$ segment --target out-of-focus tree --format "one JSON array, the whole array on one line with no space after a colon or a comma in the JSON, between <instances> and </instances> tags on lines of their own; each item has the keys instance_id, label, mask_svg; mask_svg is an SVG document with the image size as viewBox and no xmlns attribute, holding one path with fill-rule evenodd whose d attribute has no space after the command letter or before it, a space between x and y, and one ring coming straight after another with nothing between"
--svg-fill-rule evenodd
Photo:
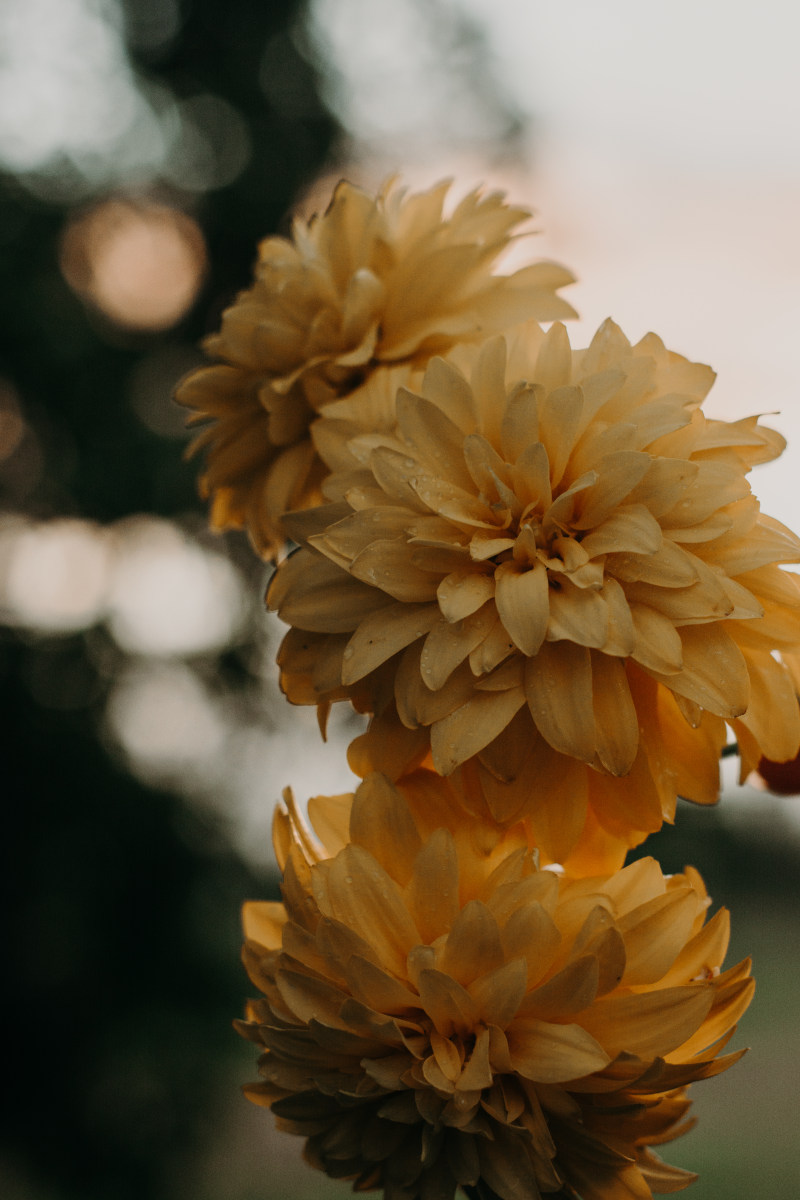
<instances>
[{"instance_id":1,"label":"out-of-focus tree","mask_svg":"<svg viewBox=\"0 0 800 1200\"><path fill-rule=\"evenodd\" d=\"M237 606L259 603L258 569L242 539L228 538L229 558L202 540L205 513L195 491L195 466L182 463L183 416L168 401L177 377L198 359L197 342L249 275L258 239L279 228L298 193L324 165L337 127L318 96L316 73L295 46L305 10L299 0L106 0L8 0L0 14L4 54L0 69L0 517L0 662L5 733L3 862L6 1029L13 1030L5 1070L6 1113L0 1134L0 1192L11 1197L180 1197L219 1103L220 1070L240 1049L228 1023L241 1010L237 920L240 899L269 887L234 854L222 816L186 807L171 793L138 780L108 754L106 702L120 680L148 671L206 683L209 697L230 685L245 695L258 645ZM149 570L141 543L161 538L184 560L183 592L205 592L229 612L194 632L173 618L173 641L143 643L130 598ZM170 597L169 574L150 597ZM180 690L172 694L172 717L180 718Z\"/></svg>"}]
</instances>

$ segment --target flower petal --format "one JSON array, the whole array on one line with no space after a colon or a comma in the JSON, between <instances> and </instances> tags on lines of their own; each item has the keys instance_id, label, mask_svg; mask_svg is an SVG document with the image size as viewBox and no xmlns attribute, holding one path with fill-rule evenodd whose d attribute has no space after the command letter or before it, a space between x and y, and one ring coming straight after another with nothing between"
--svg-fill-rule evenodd
<instances>
[{"instance_id":1,"label":"flower petal","mask_svg":"<svg viewBox=\"0 0 800 1200\"><path fill-rule=\"evenodd\" d=\"M438 610L435 604L411 604L402 606L391 605L367 616L359 625L345 647L343 653L342 682L347 685L361 679L412 642L423 637L439 619Z\"/></svg>"},{"instance_id":2,"label":"flower petal","mask_svg":"<svg viewBox=\"0 0 800 1200\"><path fill-rule=\"evenodd\" d=\"M434 764L438 772L447 775L459 765L480 751L502 731L525 702L525 694L521 687L501 692L477 693L463 705L434 724L431 729L431 750Z\"/></svg>"},{"instance_id":3,"label":"flower petal","mask_svg":"<svg viewBox=\"0 0 800 1200\"><path fill-rule=\"evenodd\" d=\"M595 728L593 706L591 660L589 650L570 642L544 642L538 655L526 661L524 681L525 697L534 722L550 746L564 754L591 763L595 755Z\"/></svg>"},{"instance_id":4,"label":"flower petal","mask_svg":"<svg viewBox=\"0 0 800 1200\"><path fill-rule=\"evenodd\" d=\"M624 665L620 660L595 651L591 654L593 703L597 752L601 762L612 775L619 776L627 774L632 766L637 753L639 738L639 724Z\"/></svg>"},{"instance_id":5,"label":"flower petal","mask_svg":"<svg viewBox=\"0 0 800 1200\"><path fill-rule=\"evenodd\" d=\"M519 650L527 656L535 655L541 646L546 633L550 616L548 574L543 564L537 561L528 569L522 569L514 562L501 563L495 573L496 592L495 601L499 615L505 629Z\"/></svg>"},{"instance_id":6,"label":"flower petal","mask_svg":"<svg viewBox=\"0 0 800 1200\"><path fill-rule=\"evenodd\" d=\"M597 1040L579 1024L556 1024L532 1018L514 1022L506 1032L513 1068L525 1078L542 1083L556 1083L568 1081L603 1069L611 1060L611 1056Z\"/></svg>"}]
</instances>

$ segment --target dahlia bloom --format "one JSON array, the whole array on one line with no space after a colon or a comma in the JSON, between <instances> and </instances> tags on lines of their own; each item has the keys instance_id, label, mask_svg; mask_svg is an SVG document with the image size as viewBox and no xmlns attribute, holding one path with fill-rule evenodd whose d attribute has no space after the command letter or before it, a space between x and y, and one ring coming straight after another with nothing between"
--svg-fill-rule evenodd
<instances>
[{"instance_id":1,"label":"dahlia bloom","mask_svg":"<svg viewBox=\"0 0 800 1200\"><path fill-rule=\"evenodd\" d=\"M354 754L355 770L382 769L387 743L402 736L409 760L390 772L398 776L430 755L436 771L447 775L477 757L485 786L510 818L516 818L535 778L542 819L536 838L555 857L569 853L590 819L632 846L674 814L677 794L712 804L719 793L718 759L729 722L738 737L746 775L763 756L790 759L800 746L800 716L790 675L772 651L796 649L800 640L800 586L776 564L800 561L800 539L760 511L746 478L751 466L778 456L785 441L753 418L730 422L706 418L700 406L714 378L710 369L668 352L652 333L634 346L608 321L585 350L572 350L563 325L543 332L537 324L431 364L417 392L398 390L394 431L356 436L337 448L340 467L324 485L332 503L288 519L293 537L305 545L275 573L267 600L292 627L279 653L283 687L291 702L325 705L341 697L381 719Z\"/></svg>"},{"instance_id":2,"label":"dahlia bloom","mask_svg":"<svg viewBox=\"0 0 800 1200\"><path fill-rule=\"evenodd\" d=\"M221 331L205 341L208 354L218 361L191 374L179 387L175 399L193 411L189 424L212 422L194 441L189 451L207 450L201 488L212 499L211 522L217 528L246 527L257 549L269 557L283 545L281 518L285 511L318 501L321 470L307 431L318 410L351 390L370 373L389 364L426 362L432 355L528 318L547 320L575 315L556 291L574 277L554 263L538 262L505 277L491 272L529 211L506 204L501 193L470 192L446 218L442 211L449 182L411 196L390 180L374 198L345 182L339 184L325 213L307 222L295 219L291 240L272 236L261 242L254 282L223 315Z\"/></svg>"},{"instance_id":3,"label":"dahlia bloom","mask_svg":"<svg viewBox=\"0 0 800 1200\"><path fill-rule=\"evenodd\" d=\"M245 1089L253 1101L271 1107L280 1127L306 1138L307 1161L332 1176L353 1180L356 1191L382 1188L390 1200L449 1200L459 1185L507 1200L531 1200L572 1188L585 1200L649 1200L654 1192L679 1190L695 1177L660 1160L649 1147L667 1142L688 1129L686 1085L728 1069L742 1052L718 1057L753 994L747 961L720 974L728 938L728 914L722 910L706 923L708 897L696 870L665 878L654 859L642 859L610 877L572 878L540 868L519 827L500 834L477 822L468 825L449 801L446 781L434 775L396 787L374 774L352 796L318 798L308 806L321 845L301 823L291 800L276 821L275 847L284 869L283 903L245 904L245 964L262 997L252 1002L239 1030L262 1048L261 1082Z\"/></svg>"}]
</instances>

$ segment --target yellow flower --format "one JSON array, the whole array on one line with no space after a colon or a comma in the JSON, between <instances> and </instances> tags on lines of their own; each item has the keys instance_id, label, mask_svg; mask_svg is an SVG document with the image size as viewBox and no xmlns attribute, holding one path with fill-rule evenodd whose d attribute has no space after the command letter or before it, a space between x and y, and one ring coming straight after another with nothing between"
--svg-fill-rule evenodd
<instances>
[{"instance_id":1,"label":"yellow flower","mask_svg":"<svg viewBox=\"0 0 800 1200\"><path fill-rule=\"evenodd\" d=\"M278 552L284 541L280 520L287 509L318 502L319 465L307 435L316 411L354 388L377 367L406 362L421 363L457 344L503 329L523 319L550 319L575 315L570 305L555 293L574 278L562 267L542 261L504 277L491 271L529 211L506 204L501 193L470 192L447 218L442 213L449 182L410 196L390 180L374 198L347 183L340 183L326 212L307 223L296 219L291 240L272 236L261 243L254 282L223 315L221 331L207 340L206 349L218 364L195 371L178 388L176 400L192 410L191 423L212 421L190 448L207 450L207 464L200 486L212 499L211 521L217 528L246 526L257 549L267 556Z\"/></svg>"},{"instance_id":2,"label":"yellow flower","mask_svg":"<svg viewBox=\"0 0 800 1200\"><path fill-rule=\"evenodd\" d=\"M665 878L654 859L643 859L609 877L571 878L539 867L519 827L501 835L477 821L466 825L440 776L396 787L374 774L350 797L316 798L308 808L322 846L300 822L292 802L276 821L275 848L285 871L282 903L248 903L244 910L246 966L262 997L252 1002L239 1030L263 1049L259 1083L245 1089L253 1101L271 1107L280 1127L306 1138L307 1161L335 1177L353 1180L356 1191L383 1188L389 1200L449 1200L458 1185L490 1189L503 1200L540 1200L540 1195L572 1188L585 1200L641 1200L686 1186L695 1176L665 1164L649 1149L685 1132L688 1084L726 1070L741 1054L718 1056L753 993L747 961L720 974L728 938L728 915L723 909L705 924L709 900L696 870Z\"/></svg>"},{"instance_id":3,"label":"yellow flower","mask_svg":"<svg viewBox=\"0 0 800 1200\"><path fill-rule=\"evenodd\" d=\"M800 746L800 717L790 677L772 651L797 648L800 638L800 586L775 564L800 561L800 540L761 511L745 477L751 466L779 455L784 439L752 418L731 422L706 418L700 406L714 378L710 369L668 352L652 333L634 346L608 321L585 351L572 351L563 325L544 332L532 322L518 336L494 338L477 350L454 352L455 363L434 359L417 394L401 388L396 398L396 431L354 437L345 448L358 469L330 477L324 488L335 502L289 519L292 535L306 545L277 570L267 600L292 627L279 654L284 690L292 702L325 704L346 696L404 738L413 766L430 750L435 770L446 775L477 755L487 788L513 792L498 802L514 816L536 780L546 809L537 836L555 857L571 852L591 811L608 833L634 844L673 816L677 794L712 804L718 795L718 761L729 721L739 738L745 775L760 758L790 759ZM359 745L354 768L403 772L383 765L387 737L373 753L369 734Z\"/></svg>"}]
</instances>

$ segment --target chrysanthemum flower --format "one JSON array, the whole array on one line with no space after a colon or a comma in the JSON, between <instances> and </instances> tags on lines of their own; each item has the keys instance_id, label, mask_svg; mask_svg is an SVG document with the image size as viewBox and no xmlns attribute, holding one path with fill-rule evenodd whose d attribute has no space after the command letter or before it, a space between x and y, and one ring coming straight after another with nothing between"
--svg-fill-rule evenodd
<instances>
[{"instance_id":1,"label":"chrysanthemum flower","mask_svg":"<svg viewBox=\"0 0 800 1200\"><path fill-rule=\"evenodd\" d=\"M352 797L317 799L308 807L322 845L316 845L291 806L277 821L275 845L285 872L282 902L245 905L245 965L263 997L252 1002L239 1030L265 1050L260 1062L261 1082L246 1089L252 1100L271 1107L280 1127L306 1138L306 1159L332 1176L353 1180L355 1190L383 1189L390 1200L449 1200L459 1184L505 1200L538 1200L543 1193L578 1194L582 1200L641 1200L686 1186L695 1176L664 1164L648 1147L668 1142L688 1128L686 1086L727 1069L740 1055L718 1056L753 993L747 961L720 974L729 933L724 909L705 924L709 899L695 870L666 879L654 859L644 859L609 877L571 878L540 869L519 828L500 835L450 807L446 781L431 774L422 788L412 779L397 789L382 776L371 776Z\"/></svg>"},{"instance_id":2,"label":"chrysanthemum flower","mask_svg":"<svg viewBox=\"0 0 800 1200\"><path fill-rule=\"evenodd\" d=\"M320 466L308 437L308 426L322 406L355 388L370 372L388 364L425 362L434 354L528 318L546 320L575 315L556 290L573 280L569 272L553 263L539 262L506 276L491 273L528 211L505 203L502 194L472 191L447 218L442 212L449 183L409 196L391 180L375 198L342 181L325 213L307 223L296 219L291 240L272 236L261 243L254 284L224 313L220 332L206 340L206 351L219 362L194 372L178 388L176 399L193 411L190 423L212 421L192 444L192 450L206 449L206 468L200 482L205 494L212 497L211 523L218 528L246 526L258 551L271 556L284 542L280 519L287 509L317 502Z\"/></svg>"},{"instance_id":3,"label":"chrysanthemum flower","mask_svg":"<svg viewBox=\"0 0 800 1200\"><path fill-rule=\"evenodd\" d=\"M752 418L731 422L707 418L699 407L714 378L710 369L668 352L653 334L634 346L608 321L585 351L572 351L564 326L527 326L519 337L492 339L461 364L434 359L418 392L398 391L395 433L353 438L346 451L359 470L333 475L325 485L334 502L293 518L292 535L306 545L277 570L268 601L292 627L279 654L284 689L292 702L322 704L345 697L407 732L412 764L430 749L435 770L446 775L477 755L485 775L517 790L500 803L514 816L533 779L547 782L547 821L567 853L584 827L588 805L605 830L634 844L673 815L677 794L708 803L718 798L718 757L731 722L743 752L745 774L764 756L790 759L800 746L800 716L789 674L772 652L800 643L800 586L776 564L800 561L800 539L761 512L745 478L752 465L779 455L784 439ZM380 770L385 746L366 765Z\"/></svg>"}]
</instances>

